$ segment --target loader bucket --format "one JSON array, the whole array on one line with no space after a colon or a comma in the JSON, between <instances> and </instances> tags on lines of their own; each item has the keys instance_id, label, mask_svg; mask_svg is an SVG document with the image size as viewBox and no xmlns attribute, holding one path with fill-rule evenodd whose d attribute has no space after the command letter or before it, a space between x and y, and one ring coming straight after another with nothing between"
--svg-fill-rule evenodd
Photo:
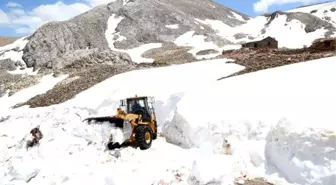
<instances>
[{"instance_id":1,"label":"loader bucket","mask_svg":"<svg viewBox=\"0 0 336 185\"><path fill-rule=\"evenodd\" d=\"M93 117L87 118L82 122L86 121L91 122L91 121L98 122L110 122L110 123L115 125L115 127L122 129L123 129L124 125L124 120L120 118L112 117L109 116L105 117Z\"/></svg>"}]
</instances>

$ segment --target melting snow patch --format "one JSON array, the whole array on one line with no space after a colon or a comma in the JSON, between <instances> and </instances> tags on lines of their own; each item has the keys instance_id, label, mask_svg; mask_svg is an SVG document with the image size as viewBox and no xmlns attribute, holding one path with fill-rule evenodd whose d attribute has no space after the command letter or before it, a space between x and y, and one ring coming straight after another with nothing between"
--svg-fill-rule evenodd
<instances>
[{"instance_id":1,"label":"melting snow patch","mask_svg":"<svg viewBox=\"0 0 336 185\"><path fill-rule=\"evenodd\" d=\"M201 50L217 48L219 47L212 42L205 42L205 36L201 35L194 35L195 31L190 31L188 32L187 32L178 37L174 42L177 46L190 46L194 48L190 50L189 49L189 53L192 53L194 57L197 57L196 53Z\"/></svg>"},{"instance_id":2,"label":"melting snow patch","mask_svg":"<svg viewBox=\"0 0 336 185\"><path fill-rule=\"evenodd\" d=\"M238 21L246 22L246 20L240 15L232 11L230 12L233 14L233 18L240 20Z\"/></svg>"},{"instance_id":3,"label":"melting snow patch","mask_svg":"<svg viewBox=\"0 0 336 185\"><path fill-rule=\"evenodd\" d=\"M195 18L195 20L203 24L208 25L215 31L219 34L218 35L224 38L226 38L230 40L230 37L227 36L233 35L232 31L233 29L232 27L219 20L212 20L210 19L202 20Z\"/></svg>"},{"instance_id":4,"label":"melting snow patch","mask_svg":"<svg viewBox=\"0 0 336 185\"><path fill-rule=\"evenodd\" d=\"M114 47L114 43L117 41L122 41L127 39L126 37L122 36L121 36L119 32L115 32L118 25L122 20L125 17L117 17L114 13L108 20L108 27L105 33L106 38L109 45L110 49L121 52L125 52L129 54L133 62L140 63L151 63L155 60L150 58L145 58L141 56L145 51L155 48L159 48L163 45L160 43L153 43L145 44L135 48L125 50L121 49L118 49Z\"/></svg>"},{"instance_id":5,"label":"melting snow patch","mask_svg":"<svg viewBox=\"0 0 336 185\"><path fill-rule=\"evenodd\" d=\"M154 62L154 59L149 58L145 58L141 56L144 52L149 50L151 49L158 48L162 47L162 43L152 43L148 44L145 44L140 46L136 48L126 50L126 51L131 57L133 61L133 62L140 63L150 63Z\"/></svg>"},{"instance_id":6,"label":"melting snow patch","mask_svg":"<svg viewBox=\"0 0 336 185\"><path fill-rule=\"evenodd\" d=\"M124 17L121 16L117 17L116 14L111 14L113 15L109 17L107 24L108 24L107 29L105 33L106 38L108 42L110 48L113 49L114 49L114 42L116 41L124 39L123 36L121 39L119 33L120 32L116 32L116 29L118 25L123 19ZM116 38L117 36L118 38L118 39Z\"/></svg>"},{"instance_id":7,"label":"melting snow patch","mask_svg":"<svg viewBox=\"0 0 336 185\"><path fill-rule=\"evenodd\" d=\"M179 27L179 25L178 24L175 24L171 25L166 25L165 27L172 29L178 29Z\"/></svg>"}]
</instances>

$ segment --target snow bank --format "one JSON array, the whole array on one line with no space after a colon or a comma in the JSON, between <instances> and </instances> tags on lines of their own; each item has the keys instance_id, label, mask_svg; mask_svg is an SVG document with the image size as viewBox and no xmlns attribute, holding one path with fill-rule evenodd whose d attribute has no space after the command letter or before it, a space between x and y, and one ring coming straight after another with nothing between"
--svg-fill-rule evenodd
<instances>
[{"instance_id":1,"label":"snow bank","mask_svg":"<svg viewBox=\"0 0 336 185\"><path fill-rule=\"evenodd\" d=\"M0 184L20 183L39 184L72 184L76 183L85 184L133 184L135 183L143 185L162 182L179 182L178 178L187 179L194 158L189 156L190 152L182 149L176 146L167 144L162 138L157 138L149 150L141 151L139 149L127 148L120 150L110 151L106 151L105 144L109 136L109 131L110 125L106 124L100 125L83 123L81 116L85 116L85 111L78 109L73 108L69 109L60 109L28 110L18 115L12 115L11 119L4 122L0 125L0 142L2 151L0 157ZM39 145L33 148L26 149L25 144L24 137L35 125L39 125L44 136L40 141ZM125 178L126 174L132 176L132 178Z\"/></svg>"},{"instance_id":2,"label":"snow bank","mask_svg":"<svg viewBox=\"0 0 336 185\"><path fill-rule=\"evenodd\" d=\"M327 131L322 129L311 128L307 128L299 126L284 120L275 126L271 131L267 137L266 153L268 168L274 168L279 171L281 175L285 177L290 183L305 184L335 184L336 174L336 135L335 130L331 131Z\"/></svg>"},{"instance_id":3,"label":"snow bank","mask_svg":"<svg viewBox=\"0 0 336 185\"><path fill-rule=\"evenodd\" d=\"M335 77L336 57L323 59L266 70L217 81L220 77L228 75L243 69L245 67L228 63L226 59L211 60L174 66L133 71L117 75L98 84L79 94L73 99L61 104L44 108L30 109L21 108L10 112L10 117L0 123L0 180L0 184L20 183L39 184L135 184L206 184L215 183L227 185L232 184L233 179L263 177L278 185L286 185L286 181L308 185L332 185L331 179L336 173L334 167L335 157L335 119L333 108L336 102L336 91L333 87ZM154 96L157 102L155 106L157 113L160 129L165 138L159 137L149 150L142 151L131 148L113 151L105 151L105 144L110 134L119 135L120 140L127 135L120 135L121 131L108 124L90 125L81 121L89 116L114 114L119 100L136 94ZM24 146L24 139L28 131L38 124L44 136L39 145L27 151ZM133 80L146 81L154 79L156 83L146 88ZM283 118L292 124L283 124ZM23 168L17 164L25 164ZM133 178L123 178L127 175Z\"/></svg>"},{"instance_id":4,"label":"snow bank","mask_svg":"<svg viewBox=\"0 0 336 185\"><path fill-rule=\"evenodd\" d=\"M191 179L192 184L201 184L203 185L211 183L217 184L228 185L234 185L234 178L232 175L232 169L227 167L232 166L232 161L226 159L229 159L227 158L222 157L224 156L214 154L211 147L211 144L205 144L201 146L200 153L199 152L196 159L193 163L193 165L191 171L191 176L190 181Z\"/></svg>"},{"instance_id":5,"label":"snow bank","mask_svg":"<svg viewBox=\"0 0 336 185\"><path fill-rule=\"evenodd\" d=\"M204 142L212 142L215 153L225 153L224 141L234 135L237 139L231 147L244 148L250 155L243 157L246 164L260 168L258 174L262 174L262 167L265 173L265 162L276 163L280 174L289 174L294 172L291 177L285 176L288 180L306 184L323 184L328 182L335 173L330 167L334 162L334 158L327 155L306 154L311 158L297 157L292 170L288 171L289 162L279 159L277 155L287 157L278 151L283 144L287 147L285 153L289 155L298 150L297 146L304 146L307 142L303 139L296 139L302 135L302 130L310 130L307 128L314 128L310 131L316 139L313 139L311 148L307 146L306 151L318 149L326 153L335 150L334 137L324 137L314 131L320 129L327 133L335 133L336 129L334 122L336 121L332 108L336 103L335 95L336 91L331 85L336 76L332 69L336 67L336 56L304 63L291 65L230 78L194 91L185 92L183 98L178 102L174 112L167 118L162 131L168 142L176 144L185 148L199 147ZM272 153L272 142L265 147L265 140L270 133L277 132L277 128L272 126L277 125L284 117L301 130L291 130L292 134L282 136L287 139L279 140ZM256 152L260 150L264 151L274 158L265 159L264 154ZM325 141L322 146L313 145L323 138ZM311 171L311 176L305 176L306 171ZM319 161L328 160L328 163L321 164ZM322 171L323 168L329 168L330 170ZM296 173L302 173L299 177ZM322 180L323 175L327 177ZM305 138L310 137L306 134ZM304 160L312 160L307 162Z\"/></svg>"}]
</instances>

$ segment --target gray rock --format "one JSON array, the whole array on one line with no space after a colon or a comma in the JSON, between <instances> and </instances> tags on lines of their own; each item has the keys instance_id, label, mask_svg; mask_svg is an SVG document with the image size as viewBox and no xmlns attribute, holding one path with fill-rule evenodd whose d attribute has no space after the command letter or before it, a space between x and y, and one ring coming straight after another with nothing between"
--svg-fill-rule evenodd
<instances>
[{"instance_id":1,"label":"gray rock","mask_svg":"<svg viewBox=\"0 0 336 185\"><path fill-rule=\"evenodd\" d=\"M123 53L110 50L111 49L101 50L97 48L93 49L82 49L78 50L70 51L66 53L62 56L54 58L52 64L52 68L55 69L61 69L66 67L79 68L88 66L92 66L98 64L106 64L110 65L117 64L133 64L131 58L127 53Z\"/></svg>"},{"instance_id":2,"label":"gray rock","mask_svg":"<svg viewBox=\"0 0 336 185\"><path fill-rule=\"evenodd\" d=\"M15 62L10 59L3 59L5 60L0 60L0 70L4 70L13 71L17 69L15 68L17 68L15 64L16 64Z\"/></svg>"},{"instance_id":3,"label":"gray rock","mask_svg":"<svg viewBox=\"0 0 336 185\"><path fill-rule=\"evenodd\" d=\"M4 86L5 85L0 85L0 97L4 96L6 94L6 90Z\"/></svg>"},{"instance_id":4,"label":"gray rock","mask_svg":"<svg viewBox=\"0 0 336 185\"><path fill-rule=\"evenodd\" d=\"M192 47L187 47L177 46L173 43L163 43L162 47L160 48L156 48L146 51L142 56L146 58L153 58L154 60L154 64L181 64L190 62L195 61L195 59L192 54L188 52L191 48Z\"/></svg>"},{"instance_id":5,"label":"gray rock","mask_svg":"<svg viewBox=\"0 0 336 185\"><path fill-rule=\"evenodd\" d=\"M248 35L244 33L238 33L234 34L235 39L239 40L240 39L247 37Z\"/></svg>"},{"instance_id":6,"label":"gray rock","mask_svg":"<svg viewBox=\"0 0 336 185\"><path fill-rule=\"evenodd\" d=\"M5 116L7 117L0 117L0 123L4 122L8 120L9 120L10 116ZM1 161L1 160L0 159L0 161Z\"/></svg>"},{"instance_id":7,"label":"gray rock","mask_svg":"<svg viewBox=\"0 0 336 185\"><path fill-rule=\"evenodd\" d=\"M8 94L9 97L15 94L16 93L12 91L11 90Z\"/></svg>"},{"instance_id":8,"label":"gray rock","mask_svg":"<svg viewBox=\"0 0 336 185\"><path fill-rule=\"evenodd\" d=\"M209 50L203 50L196 53L196 55L204 55L213 54L220 53L216 50L212 49L207 49Z\"/></svg>"},{"instance_id":9,"label":"gray rock","mask_svg":"<svg viewBox=\"0 0 336 185\"><path fill-rule=\"evenodd\" d=\"M24 67L24 64L19 61L16 61L15 64L15 66L22 67Z\"/></svg>"},{"instance_id":10,"label":"gray rock","mask_svg":"<svg viewBox=\"0 0 336 185\"><path fill-rule=\"evenodd\" d=\"M242 16L246 21L250 18L245 15L211 1L197 0L133 0L124 5L122 0L118 0L108 4L96 7L67 21L57 22L50 22L40 27L34 34L29 37L29 41L24 49L23 59L28 67L60 67L72 60L77 58L69 58L64 61L61 59L54 59L64 56L68 56L76 50L80 50L98 48L101 50L105 50L109 49L105 35L108 20L112 14L124 17L115 29L120 34L113 37L117 38L123 35L126 39L114 43L114 47L120 49L130 49L148 43L161 42L169 42L174 40L181 35L188 31L195 31L195 34L207 34L207 39L221 45L228 44L227 40L217 35L215 31L208 26L196 22L195 18L202 19L213 19L220 20L231 26L241 25L245 22L235 18L232 12ZM170 29L165 26L172 24L179 24L179 29ZM201 25L205 29L200 29Z\"/></svg>"},{"instance_id":11,"label":"gray rock","mask_svg":"<svg viewBox=\"0 0 336 185\"><path fill-rule=\"evenodd\" d=\"M11 90L11 94L17 92L22 89L29 87L39 82L38 81L39 76L25 76L18 74L10 74L5 70L0 70L0 97L4 96L6 94L7 90Z\"/></svg>"},{"instance_id":12,"label":"gray rock","mask_svg":"<svg viewBox=\"0 0 336 185\"><path fill-rule=\"evenodd\" d=\"M108 49L108 44L105 38L105 31L107 28L107 19L111 16L111 12L108 8L108 6L99 6L86 13L79 15L68 21L60 22L50 22L40 27L33 35L29 37L29 41L23 51L23 59L29 68L35 66L40 67L48 64L53 63L53 59L63 55L70 51L85 49L89 46L93 48L97 48Z\"/></svg>"}]
</instances>

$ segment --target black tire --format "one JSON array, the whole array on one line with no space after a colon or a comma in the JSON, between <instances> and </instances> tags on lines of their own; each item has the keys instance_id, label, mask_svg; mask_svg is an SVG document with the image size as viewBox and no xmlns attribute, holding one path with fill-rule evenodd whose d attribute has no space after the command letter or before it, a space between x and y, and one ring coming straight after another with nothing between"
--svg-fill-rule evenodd
<instances>
[{"instance_id":1,"label":"black tire","mask_svg":"<svg viewBox=\"0 0 336 185\"><path fill-rule=\"evenodd\" d=\"M154 121L154 127L153 140L156 140L157 138L157 123L158 122Z\"/></svg>"},{"instance_id":2,"label":"black tire","mask_svg":"<svg viewBox=\"0 0 336 185\"><path fill-rule=\"evenodd\" d=\"M135 140L136 146L140 148L141 150L145 150L151 147L153 138L153 134L152 131L149 126L145 125L140 125L136 128L135 133ZM149 138L147 141L146 136L146 135L150 137Z\"/></svg>"}]
</instances>

